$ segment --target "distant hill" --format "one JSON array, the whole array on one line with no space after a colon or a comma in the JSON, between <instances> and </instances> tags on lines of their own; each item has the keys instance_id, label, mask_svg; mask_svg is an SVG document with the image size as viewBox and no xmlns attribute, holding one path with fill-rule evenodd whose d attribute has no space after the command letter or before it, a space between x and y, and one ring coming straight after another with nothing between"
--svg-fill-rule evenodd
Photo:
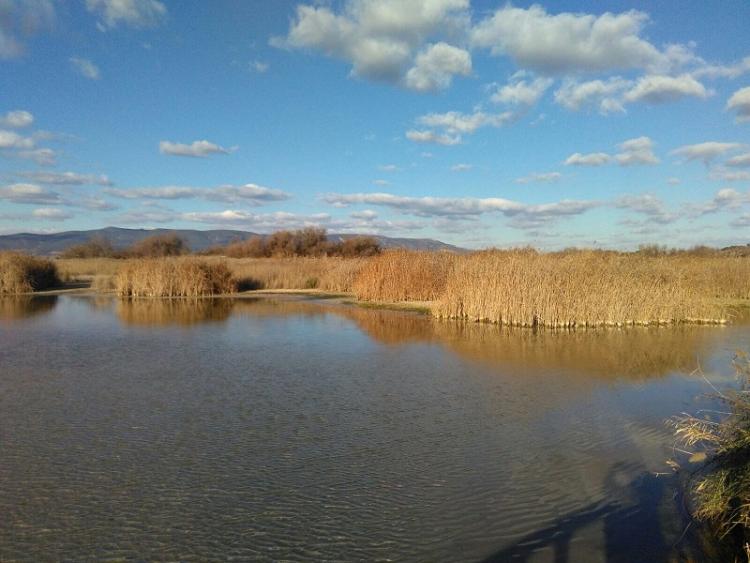
<instances>
[{"instance_id":1,"label":"distant hill","mask_svg":"<svg viewBox=\"0 0 750 563\"><path fill-rule=\"evenodd\" d=\"M16 250L43 256L50 256L58 254L71 246L83 243L94 237L102 237L108 239L116 249L121 249L152 235L170 233L176 234L184 239L192 250L201 251L215 245L224 245L237 240L243 240L253 236L264 236L252 232L233 230L190 230L168 229L129 229L108 227L102 229L82 231L70 231L48 234L20 233L0 236L0 250ZM405 248L415 250L442 250L460 252L464 249L432 239L396 238L381 236L374 236L384 248ZM357 235L341 234L329 234L328 238L333 241L344 240Z\"/></svg>"}]
</instances>

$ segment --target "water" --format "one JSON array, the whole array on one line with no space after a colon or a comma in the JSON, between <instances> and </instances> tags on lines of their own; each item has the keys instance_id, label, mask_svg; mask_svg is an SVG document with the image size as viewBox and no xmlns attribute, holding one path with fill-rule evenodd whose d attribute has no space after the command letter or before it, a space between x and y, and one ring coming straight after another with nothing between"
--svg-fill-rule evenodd
<instances>
[{"instance_id":1,"label":"water","mask_svg":"<svg viewBox=\"0 0 750 563\"><path fill-rule=\"evenodd\" d=\"M704 405L707 382L691 373L699 361L715 386L733 385L730 364L733 350L749 347L749 325L551 333L436 321L412 314L362 309L339 303L295 298L120 303L106 298L64 296L0 301L0 560L197 560L318 561L668 561L690 556L706 561L721 557L694 525L687 530L675 479L665 462L674 454L666 417Z\"/></svg>"}]
</instances>

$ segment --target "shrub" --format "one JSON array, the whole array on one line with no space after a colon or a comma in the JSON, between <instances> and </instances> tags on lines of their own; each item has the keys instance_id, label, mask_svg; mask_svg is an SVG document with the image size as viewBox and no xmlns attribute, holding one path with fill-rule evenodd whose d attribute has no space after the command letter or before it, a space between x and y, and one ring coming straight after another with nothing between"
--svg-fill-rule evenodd
<instances>
[{"instance_id":1,"label":"shrub","mask_svg":"<svg viewBox=\"0 0 750 563\"><path fill-rule=\"evenodd\" d=\"M175 234L166 234L162 235L156 235L148 237L132 245L126 253L132 257L149 258L171 257L183 255L189 253L189 248L183 239Z\"/></svg>"},{"instance_id":2,"label":"shrub","mask_svg":"<svg viewBox=\"0 0 750 563\"><path fill-rule=\"evenodd\" d=\"M113 247L108 239L101 237L94 237L87 241L87 242L69 247L61 254L61 258L66 259L79 259L102 258L108 258L115 257L116 253Z\"/></svg>"}]
</instances>

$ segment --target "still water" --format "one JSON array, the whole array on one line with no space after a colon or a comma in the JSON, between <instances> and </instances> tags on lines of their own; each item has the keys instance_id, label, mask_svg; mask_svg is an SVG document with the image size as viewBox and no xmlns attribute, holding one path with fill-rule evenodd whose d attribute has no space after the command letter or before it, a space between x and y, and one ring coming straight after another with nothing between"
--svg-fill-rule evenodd
<instances>
[{"instance_id":1,"label":"still water","mask_svg":"<svg viewBox=\"0 0 750 563\"><path fill-rule=\"evenodd\" d=\"M65 296L0 301L0 560L44 561L48 560L457 561L660 561L721 559L696 525L688 526L667 460L675 455L666 417L706 406L707 381L691 373L699 363L716 387L732 385L731 355L750 344L750 325L541 333L438 321L412 314L362 309L341 303L292 297L227 300L122 302L105 298Z\"/></svg>"}]
</instances>

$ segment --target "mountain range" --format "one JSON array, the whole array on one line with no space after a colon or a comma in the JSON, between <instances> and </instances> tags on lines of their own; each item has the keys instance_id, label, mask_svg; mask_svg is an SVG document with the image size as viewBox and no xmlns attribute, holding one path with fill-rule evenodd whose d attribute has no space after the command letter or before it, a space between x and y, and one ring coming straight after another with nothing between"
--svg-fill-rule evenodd
<instances>
[{"instance_id":1,"label":"mountain range","mask_svg":"<svg viewBox=\"0 0 750 563\"><path fill-rule=\"evenodd\" d=\"M235 230L223 230L133 229L109 227L101 229L80 231L69 231L47 234L24 233L0 235L0 250L16 250L42 256L54 256L72 246L84 243L94 237L105 238L117 249L123 249L149 236L164 234L175 234L181 237L193 251L201 251L213 246L222 245L256 236L267 236L257 233ZM383 248L404 248L414 250L452 251L461 253L464 249L433 239L397 238L373 235ZM353 234L328 234L329 241L339 241L358 236Z\"/></svg>"}]
</instances>

